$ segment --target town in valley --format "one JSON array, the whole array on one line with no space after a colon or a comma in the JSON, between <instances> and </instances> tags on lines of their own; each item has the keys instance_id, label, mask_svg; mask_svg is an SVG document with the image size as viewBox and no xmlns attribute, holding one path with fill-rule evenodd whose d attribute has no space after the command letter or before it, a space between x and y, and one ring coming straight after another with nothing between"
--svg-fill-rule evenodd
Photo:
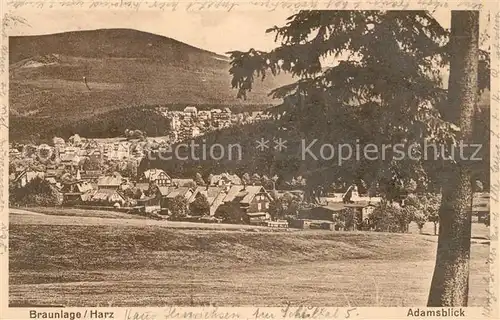
<instances>
[{"instance_id":1,"label":"town in valley","mask_svg":"<svg viewBox=\"0 0 500 320\"><path fill-rule=\"evenodd\" d=\"M490 178L490 132L491 127L489 11L425 11L301 10L294 13L281 9L244 12L236 7L229 12L221 11L115 10L28 12L9 29L8 223L8 296L10 308L52 307L64 313L66 307L88 307L86 318L111 318L98 308L162 307L166 318L239 318L245 310L226 311L223 307L252 307L246 316L257 319L286 318L362 317L368 307L400 307L399 316L464 314L447 306L463 307L467 316L491 304L494 243L489 231L495 182ZM127 308L126 319L159 319L163 315Z\"/></svg>"}]
</instances>

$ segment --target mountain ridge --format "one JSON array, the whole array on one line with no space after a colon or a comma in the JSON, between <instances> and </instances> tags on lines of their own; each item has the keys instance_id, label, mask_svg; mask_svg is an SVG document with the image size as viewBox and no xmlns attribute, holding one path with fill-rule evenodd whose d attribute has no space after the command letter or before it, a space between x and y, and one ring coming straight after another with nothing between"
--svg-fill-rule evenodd
<instances>
[{"instance_id":1,"label":"mountain ridge","mask_svg":"<svg viewBox=\"0 0 500 320\"><path fill-rule=\"evenodd\" d=\"M95 29L43 35L15 36L9 38L10 116L14 123L33 124L36 131L41 125L54 126L53 120L49 123L44 120L56 116L59 121L69 124L117 110L147 106L178 104L235 106L280 104L281 100L271 98L268 94L272 89L291 82L291 77L283 75L268 77L265 81L256 83L251 96L245 101L237 98L237 92L231 86L230 68L229 59L225 56L187 44L171 38L133 29ZM11 138L15 138L22 129L17 129ZM16 117L22 121L16 122Z\"/></svg>"},{"instance_id":2,"label":"mountain ridge","mask_svg":"<svg viewBox=\"0 0 500 320\"><path fill-rule=\"evenodd\" d=\"M52 50L47 47L43 48L38 47L40 41L46 44L49 42L55 43L60 42L62 37L68 45L64 47L60 46L55 46L60 49L67 50L72 47L71 44L77 44L88 40L84 37L92 37L94 41L89 43L95 45L90 48L100 47L100 40L107 40L111 37L122 40L149 41L156 41L165 40L169 41L172 46L184 46L185 48L197 50L206 54L214 55L219 58L229 61L229 58L223 55L200 48L180 41L172 38L144 31L127 28L101 28L99 29L84 30L61 32L50 34L18 36L11 36L9 40L11 45L16 46L21 41L27 40L31 42L31 50L20 51L14 50L10 50L9 55L9 59L10 63L15 62L33 55L34 48L37 53L46 50ZM119 52L125 55L136 54L136 50L130 51L131 50L124 51ZM87 54L87 58L93 56ZM98 50L93 53L97 54Z\"/></svg>"}]
</instances>

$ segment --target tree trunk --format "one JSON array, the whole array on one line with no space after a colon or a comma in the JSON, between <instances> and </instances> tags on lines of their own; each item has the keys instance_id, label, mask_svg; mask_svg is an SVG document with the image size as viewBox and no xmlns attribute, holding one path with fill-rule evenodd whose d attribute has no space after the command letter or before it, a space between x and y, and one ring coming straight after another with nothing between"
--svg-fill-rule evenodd
<instances>
[{"instance_id":1,"label":"tree trunk","mask_svg":"<svg viewBox=\"0 0 500 320\"><path fill-rule=\"evenodd\" d=\"M432 223L434 224L434 235L437 235L437 223L436 222Z\"/></svg>"},{"instance_id":2,"label":"tree trunk","mask_svg":"<svg viewBox=\"0 0 500 320\"><path fill-rule=\"evenodd\" d=\"M469 269L471 225L472 191L471 169L466 160L460 159L456 149L455 156L456 164L448 163L447 170L439 216L440 220L436 263L432 280L428 302L428 306L432 307L445 306L467 306L469 285ZM460 128L459 139L465 143L471 143L472 135L472 122L477 99L478 55L479 15L477 11L452 11L451 24L450 53L450 69L448 99L448 108L444 115L445 119L456 124Z\"/></svg>"}]
</instances>

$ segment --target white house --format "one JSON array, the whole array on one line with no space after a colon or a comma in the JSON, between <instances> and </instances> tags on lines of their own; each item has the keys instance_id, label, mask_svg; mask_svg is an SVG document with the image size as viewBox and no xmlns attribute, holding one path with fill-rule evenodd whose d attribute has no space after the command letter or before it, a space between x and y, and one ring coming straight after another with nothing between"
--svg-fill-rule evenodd
<instances>
[{"instance_id":1,"label":"white house","mask_svg":"<svg viewBox=\"0 0 500 320\"><path fill-rule=\"evenodd\" d=\"M196 107L192 106L187 106L184 110L183 109L184 113L188 113L189 114L193 117L197 117L198 116L198 112Z\"/></svg>"}]
</instances>

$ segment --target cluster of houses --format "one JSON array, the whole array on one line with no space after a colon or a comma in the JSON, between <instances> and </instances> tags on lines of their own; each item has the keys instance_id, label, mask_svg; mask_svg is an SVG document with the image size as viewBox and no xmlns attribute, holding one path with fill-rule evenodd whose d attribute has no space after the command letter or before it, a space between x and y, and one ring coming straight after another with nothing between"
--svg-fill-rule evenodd
<instances>
[{"instance_id":1,"label":"cluster of houses","mask_svg":"<svg viewBox=\"0 0 500 320\"><path fill-rule=\"evenodd\" d=\"M205 110L198 110L193 106L188 106L182 111L170 111L163 107L156 111L170 119L170 132L169 136L147 138L143 139L128 137L108 139L88 139L75 134L66 141L58 137L54 137L52 146L45 144L37 145L9 145L9 157L12 161L21 160L28 163L32 158L38 161L47 159L35 159L41 155L48 155L57 161L58 166L54 167L76 168L86 159L94 159L99 162L108 161L134 161L138 163L146 156L149 151L160 151L174 143L186 140L203 135L213 130L267 119L271 116L261 111L238 113L232 113L230 108Z\"/></svg>"},{"instance_id":2,"label":"cluster of houses","mask_svg":"<svg viewBox=\"0 0 500 320\"><path fill-rule=\"evenodd\" d=\"M67 173L56 178L51 170L46 171L22 170L10 181L18 187L23 187L31 180L37 177L47 181L59 191L64 205L94 208L107 208L127 210L132 208L146 213L151 212L172 216L171 203L178 197L184 198L187 211L191 204L201 197L207 201L209 207L204 216L215 217L219 211L235 207L245 213L250 224L270 224L278 222L271 222L270 207L272 201L286 195L303 201L304 197L304 190L267 190L263 185L247 185L236 175L225 173L218 175L211 175L205 185L197 185L194 179L178 179L170 177L166 172L160 169L148 169L136 182L116 172L106 176L99 171L82 171L78 168L73 176ZM355 185L351 185L344 193L329 193L319 197L318 202L305 210L299 210L292 226L299 228L317 228L334 230L337 215L348 207L354 212L357 221L365 221L373 211L382 198L364 196L359 194ZM489 193L474 193L473 213L480 221L489 213Z\"/></svg>"},{"instance_id":3,"label":"cluster of houses","mask_svg":"<svg viewBox=\"0 0 500 320\"><path fill-rule=\"evenodd\" d=\"M80 138L77 134L65 142L62 138L54 137L52 147L46 144L34 145L11 145L9 149L9 159L14 162L19 161L28 164L35 161L41 161L51 159L56 165L52 168L75 168L79 166L87 159L95 160L100 162L105 161L121 161L126 160L140 162L147 152L151 147L149 142L132 141L124 139L120 140L92 139ZM70 139L77 136L77 140Z\"/></svg>"},{"instance_id":4,"label":"cluster of houses","mask_svg":"<svg viewBox=\"0 0 500 320\"><path fill-rule=\"evenodd\" d=\"M91 170L82 165L82 161L94 161L102 164L104 160L115 161L129 160L134 156L139 161L148 147L148 142L85 139L76 135L69 138L67 142L59 138L54 138L54 146L41 145L21 152L15 147L10 147L10 161L14 168L9 167L10 171L9 179L11 184L19 188L25 187L28 182L37 177L44 179L59 192L65 205L92 206L115 208L127 208L140 207L142 211L157 211L169 214L170 201L179 196L183 197L188 205L204 196L210 207L206 215L213 216L228 206L235 206L245 212L251 224L270 220L269 208L272 201L286 194L303 199L303 188L305 181L292 181L291 185L299 190L275 191L275 183L270 192L258 182L254 183L243 183L240 177L229 174L211 175L209 181L200 186L192 179L174 179L161 169L150 169L134 179L123 176L117 172L106 174L101 169ZM301 228L316 224L326 225L331 228L331 223L341 211L350 208L358 215L356 220L361 221L367 218L381 200L380 197L369 197L360 195L354 185L346 189L343 193L321 193L311 208L299 212L297 222ZM489 212L489 192L474 194L473 218L480 220L485 219ZM57 160L38 168L31 164L39 162L36 156L57 152ZM195 109L187 109L193 116L200 117L200 113ZM24 165L16 166L16 159L20 159ZM206 116L203 112L201 118Z\"/></svg>"},{"instance_id":5,"label":"cluster of houses","mask_svg":"<svg viewBox=\"0 0 500 320\"><path fill-rule=\"evenodd\" d=\"M226 107L222 109L200 110L193 106L187 106L181 111L173 111L169 110L165 107L160 107L158 111L165 117L170 120L171 138L173 143L197 137L217 129L225 128L236 125L240 125L268 119L272 116L262 111L236 113L232 113L231 109Z\"/></svg>"},{"instance_id":6,"label":"cluster of houses","mask_svg":"<svg viewBox=\"0 0 500 320\"><path fill-rule=\"evenodd\" d=\"M24 170L11 181L20 187L36 177L42 178L50 182L61 193L64 205L68 206L124 208L140 208L145 212L151 212L155 211L165 214L170 214L170 202L179 196L184 198L187 205L193 203L197 198L202 197L206 199L209 205L208 216L214 216L218 209L226 205L236 205L248 215L250 222L266 221L270 219L269 206L273 198L263 186L251 185L244 185L238 176L225 173L220 175L212 175L206 185L197 186L193 179L179 179L171 178L167 173L160 169L148 169L138 181L132 181L116 172L111 175L103 175L98 172L90 172L77 169L75 176L62 177L58 180L44 172L38 172L31 170Z\"/></svg>"},{"instance_id":7,"label":"cluster of houses","mask_svg":"<svg viewBox=\"0 0 500 320\"><path fill-rule=\"evenodd\" d=\"M261 224L271 220L270 205L272 201L287 194L303 201L304 194L302 190L294 190L286 191L276 190L268 191L263 185L247 185L236 175L225 173L218 175L211 175L205 185L197 185L194 179L178 179L170 177L166 172L160 169L148 169L135 181L125 177L116 172L105 176L100 170L88 171L77 169L75 174L64 174L56 178L51 170L44 171L24 170L12 178L12 183L19 187L23 187L31 180L38 177L46 180L60 192L63 200L62 205L95 208L109 208L125 210L133 208L146 213L155 212L171 216L171 204L174 199L180 197L184 199L187 207L201 197L207 200L209 208L205 215L211 217L216 216L217 212L229 208L237 208L246 214L247 220L252 224ZM330 194L326 197L321 197L319 202L305 214L301 213L298 217L302 227L306 227L314 222L332 221L337 213L348 207L356 208L361 218L367 217L380 198L361 197L353 186L345 193L339 194Z\"/></svg>"}]
</instances>

